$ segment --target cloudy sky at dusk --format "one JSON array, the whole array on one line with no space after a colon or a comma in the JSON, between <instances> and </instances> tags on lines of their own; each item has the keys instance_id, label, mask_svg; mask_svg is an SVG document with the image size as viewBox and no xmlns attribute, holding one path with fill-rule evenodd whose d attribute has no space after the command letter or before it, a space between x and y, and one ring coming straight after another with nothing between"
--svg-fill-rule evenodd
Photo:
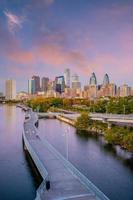
<instances>
[{"instance_id":1,"label":"cloudy sky at dusk","mask_svg":"<svg viewBox=\"0 0 133 200\"><path fill-rule=\"evenodd\" d=\"M96 0L0 0L0 90L3 90L4 86L4 80L10 78L17 79L17 90L27 90L27 80L33 75L48 76L52 79L58 75L62 75L65 68L70 68L73 75L76 72L79 76L83 84L87 84L89 80L90 75L93 71L97 74L98 83L102 82L103 76L106 72L110 75L111 82L115 82L119 85L126 83L133 86L132 76L133 70L133 1L127 0L100 0L102 1Z\"/></svg>"}]
</instances>

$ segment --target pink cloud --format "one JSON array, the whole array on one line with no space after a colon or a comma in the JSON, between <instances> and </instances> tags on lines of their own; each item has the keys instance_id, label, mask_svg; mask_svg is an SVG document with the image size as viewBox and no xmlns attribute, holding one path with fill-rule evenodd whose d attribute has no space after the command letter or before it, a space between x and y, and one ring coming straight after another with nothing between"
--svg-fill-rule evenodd
<instances>
[{"instance_id":1,"label":"pink cloud","mask_svg":"<svg viewBox=\"0 0 133 200\"><path fill-rule=\"evenodd\" d=\"M18 28L21 29L22 27L22 23L24 22L24 18L18 16L14 14L9 11L4 11L4 13L7 19L8 27L10 32L14 33Z\"/></svg>"},{"instance_id":2,"label":"pink cloud","mask_svg":"<svg viewBox=\"0 0 133 200\"><path fill-rule=\"evenodd\" d=\"M18 51L14 51L9 53L8 58L13 61L20 64L29 64L34 62L34 58L32 52L19 50Z\"/></svg>"}]
</instances>

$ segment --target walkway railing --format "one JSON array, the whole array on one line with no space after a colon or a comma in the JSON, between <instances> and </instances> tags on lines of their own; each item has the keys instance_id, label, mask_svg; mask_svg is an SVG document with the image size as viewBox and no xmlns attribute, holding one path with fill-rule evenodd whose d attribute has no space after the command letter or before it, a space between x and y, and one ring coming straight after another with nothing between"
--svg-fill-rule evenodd
<instances>
[{"instance_id":1,"label":"walkway railing","mask_svg":"<svg viewBox=\"0 0 133 200\"><path fill-rule=\"evenodd\" d=\"M70 171L72 175L76 177L85 187L89 189L90 192L94 195L97 200L109 200L104 193L99 190L91 181L87 178L75 167L60 154L47 140L43 140L43 142L38 136L35 140L35 141L38 140L43 143L43 145L49 149L52 153L54 155L61 161L64 166L65 167ZM34 200L41 200L41 196L44 191L46 187L46 181L50 179L49 178L47 170L46 170L44 165L30 143L30 139L27 136L28 136L28 134L24 129L23 132L23 137L25 145L35 164L43 179L43 181L39 188L38 189L36 195L36 199ZM37 115L30 110L29 112L30 116L28 120L26 120L27 123L31 123L31 126L34 127L35 133L33 134L37 134L38 131L36 127L35 128L35 123L36 123L38 119Z\"/></svg>"},{"instance_id":2,"label":"walkway railing","mask_svg":"<svg viewBox=\"0 0 133 200\"><path fill-rule=\"evenodd\" d=\"M97 195L100 199L101 200L109 200L109 198L101 191L87 178L75 167L74 166L74 165L64 158L46 139L42 141L47 148L61 161L62 161L63 165L72 173L72 175L76 176L77 179L85 185L85 187L89 189L90 191L91 189L91 192L95 194L95 198Z\"/></svg>"}]
</instances>

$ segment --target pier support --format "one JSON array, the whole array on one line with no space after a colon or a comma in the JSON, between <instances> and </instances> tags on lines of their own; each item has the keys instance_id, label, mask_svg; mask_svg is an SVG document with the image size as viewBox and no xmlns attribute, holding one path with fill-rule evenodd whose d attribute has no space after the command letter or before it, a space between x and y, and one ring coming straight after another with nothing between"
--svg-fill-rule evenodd
<instances>
[{"instance_id":1,"label":"pier support","mask_svg":"<svg viewBox=\"0 0 133 200\"><path fill-rule=\"evenodd\" d=\"M112 125L111 122L106 123L108 124L108 129L111 129Z\"/></svg>"},{"instance_id":2,"label":"pier support","mask_svg":"<svg viewBox=\"0 0 133 200\"><path fill-rule=\"evenodd\" d=\"M48 179L46 182L46 190L49 190L50 188L50 181Z\"/></svg>"},{"instance_id":3,"label":"pier support","mask_svg":"<svg viewBox=\"0 0 133 200\"><path fill-rule=\"evenodd\" d=\"M36 128L38 128L39 124L39 120L37 120L35 124Z\"/></svg>"}]
</instances>

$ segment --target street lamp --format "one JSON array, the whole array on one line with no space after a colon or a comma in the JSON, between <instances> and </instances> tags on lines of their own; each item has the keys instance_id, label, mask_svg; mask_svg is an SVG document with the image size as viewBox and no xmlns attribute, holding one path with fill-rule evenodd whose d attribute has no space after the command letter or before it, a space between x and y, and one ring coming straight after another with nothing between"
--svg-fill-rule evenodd
<instances>
[{"instance_id":1,"label":"street lamp","mask_svg":"<svg viewBox=\"0 0 133 200\"><path fill-rule=\"evenodd\" d=\"M126 107L124 104L123 106L124 117L125 119Z\"/></svg>"},{"instance_id":2,"label":"street lamp","mask_svg":"<svg viewBox=\"0 0 133 200\"><path fill-rule=\"evenodd\" d=\"M108 113L108 109L107 111L108 107L106 104L106 114Z\"/></svg>"},{"instance_id":3,"label":"street lamp","mask_svg":"<svg viewBox=\"0 0 133 200\"><path fill-rule=\"evenodd\" d=\"M68 139L68 135L70 128L68 125L67 128L65 130L65 135L62 136L65 136L65 140L66 146L65 144L66 148L66 158L68 161L69 157L69 150Z\"/></svg>"}]
</instances>

